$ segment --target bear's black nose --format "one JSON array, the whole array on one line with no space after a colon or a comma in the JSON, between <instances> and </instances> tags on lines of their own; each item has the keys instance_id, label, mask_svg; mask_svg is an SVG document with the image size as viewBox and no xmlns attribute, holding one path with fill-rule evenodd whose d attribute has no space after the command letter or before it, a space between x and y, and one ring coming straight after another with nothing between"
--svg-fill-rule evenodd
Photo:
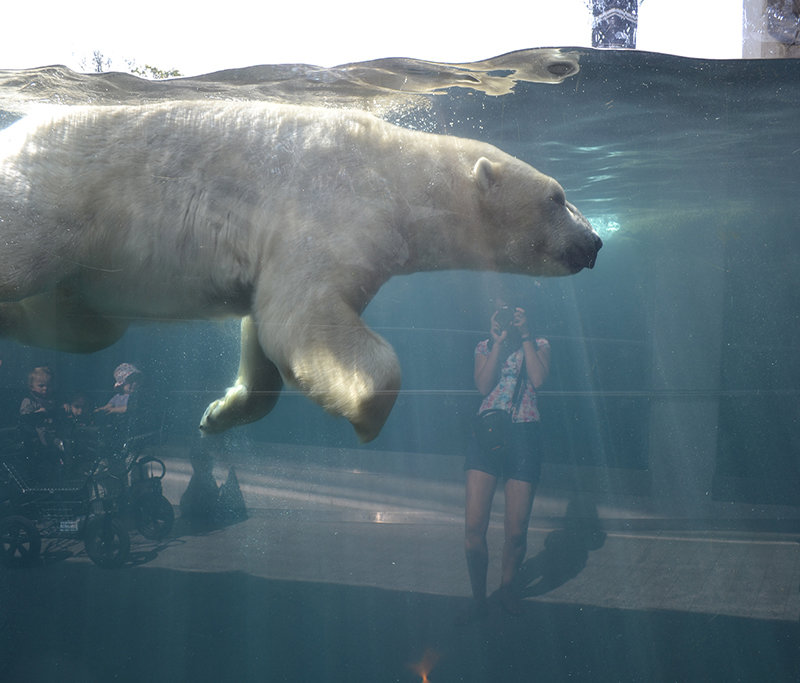
<instances>
[{"instance_id":1,"label":"bear's black nose","mask_svg":"<svg viewBox=\"0 0 800 683\"><path fill-rule=\"evenodd\" d=\"M602 248L603 244L602 240L597 233L592 233L592 241L593 249L588 256L588 260L587 267L591 269L595 264L598 252Z\"/></svg>"},{"instance_id":2,"label":"bear's black nose","mask_svg":"<svg viewBox=\"0 0 800 683\"><path fill-rule=\"evenodd\" d=\"M597 257L597 254L603 245L602 240L597 233L593 233L593 237L594 253L590 260L589 268L593 268Z\"/></svg>"},{"instance_id":3,"label":"bear's black nose","mask_svg":"<svg viewBox=\"0 0 800 683\"><path fill-rule=\"evenodd\" d=\"M590 240L584 243L583 248L575 251L571 256L570 260L573 268L573 272L577 272L584 268L593 268L596 261L598 252L604 244L598 234L592 231L590 235Z\"/></svg>"}]
</instances>

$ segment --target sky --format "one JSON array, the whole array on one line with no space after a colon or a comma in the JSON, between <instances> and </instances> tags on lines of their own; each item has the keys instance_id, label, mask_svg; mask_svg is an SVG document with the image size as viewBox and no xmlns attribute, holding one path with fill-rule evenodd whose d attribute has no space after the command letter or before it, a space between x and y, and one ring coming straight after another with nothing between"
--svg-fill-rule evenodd
<instances>
[{"instance_id":1,"label":"sky","mask_svg":"<svg viewBox=\"0 0 800 683\"><path fill-rule=\"evenodd\" d=\"M111 0L68 3L61 0L13 1L0 14L0 69L17 69L61 63L76 70L92 70L90 59L96 49L112 60L111 70L126 70L131 59L137 65L179 70L185 76L256 64L301 63L327 66L386 57L408 57L445 62L476 61L519 49L550 46L589 46L591 41L591 14L586 0L516 0L491 3L467 0L459 5L421 0L387 3L380 0L311 0L264 3L247 0L201 3L196 0L142 0L121 4ZM644 0L640 6L637 48L694 57L731 58L741 57L742 29L742 0Z\"/></svg>"}]
</instances>

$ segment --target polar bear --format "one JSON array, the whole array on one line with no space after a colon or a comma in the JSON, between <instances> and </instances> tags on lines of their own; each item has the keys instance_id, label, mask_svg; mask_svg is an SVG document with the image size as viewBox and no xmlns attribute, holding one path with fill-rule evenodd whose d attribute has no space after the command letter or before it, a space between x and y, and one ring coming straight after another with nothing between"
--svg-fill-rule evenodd
<instances>
[{"instance_id":1,"label":"polar bear","mask_svg":"<svg viewBox=\"0 0 800 683\"><path fill-rule=\"evenodd\" d=\"M359 316L383 283L393 275L438 269L485 269L534 275L567 275L593 266L602 241L555 180L485 142L402 129L364 112L261 102L172 102L135 106L56 107L22 118L0 134L0 334L28 344L75 352L92 352L116 342L132 320L242 318L240 368L234 385L205 411L200 427L207 434L259 419L273 408L285 380L332 413L349 419L362 442L375 438L387 418L400 386L400 366L391 345L365 326Z\"/></svg>"}]
</instances>

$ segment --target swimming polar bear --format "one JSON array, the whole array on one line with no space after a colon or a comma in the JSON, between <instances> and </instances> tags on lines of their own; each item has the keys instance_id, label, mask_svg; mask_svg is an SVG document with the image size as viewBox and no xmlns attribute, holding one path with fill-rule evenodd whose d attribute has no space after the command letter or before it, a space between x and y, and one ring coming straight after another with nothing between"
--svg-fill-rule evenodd
<instances>
[{"instance_id":1,"label":"swimming polar bear","mask_svg":"<svg viewBox=\"0 0 800 683\"><path fill-rule=\"evenodd\" d=\"M92 352L118 341L131 320L241 318L241 359L236 383L206 409L200 427L207 434L259 419L272 410L285 380L330 412L348 418L362 442L375 438L387 418L400 386L400 366L391 345L364 325L359 316L383 283L393 275L440 269L483 269L534 275L567 275L593 266L602 241L556 181L487 143L402 129L360 111L250 102L173 102L138 106L57 107L23 118L0 133L0 333L26 344L76 352Z\"/></svg>"}]
</instances>

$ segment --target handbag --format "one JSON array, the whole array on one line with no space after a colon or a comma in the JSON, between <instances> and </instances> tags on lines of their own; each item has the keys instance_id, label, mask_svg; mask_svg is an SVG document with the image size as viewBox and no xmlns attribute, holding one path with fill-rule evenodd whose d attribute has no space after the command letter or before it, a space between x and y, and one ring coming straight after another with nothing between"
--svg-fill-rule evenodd
<instances>
[{"instance_id":1,"label":"handbag","mask_svg":"<svg viewBox=\"0 0 800 683\"><path fill-rule=\"evenodd\" d=\"M498 409L488 409L480 412L477 416L474 427L475 438L481 450L486 453L498 451L504 449L509 442L512 422L512 416L521 397L522 379L525 375L525 358L522 363L517 379L511 405L510 410Z\"/></svg>"}]
</instances>

